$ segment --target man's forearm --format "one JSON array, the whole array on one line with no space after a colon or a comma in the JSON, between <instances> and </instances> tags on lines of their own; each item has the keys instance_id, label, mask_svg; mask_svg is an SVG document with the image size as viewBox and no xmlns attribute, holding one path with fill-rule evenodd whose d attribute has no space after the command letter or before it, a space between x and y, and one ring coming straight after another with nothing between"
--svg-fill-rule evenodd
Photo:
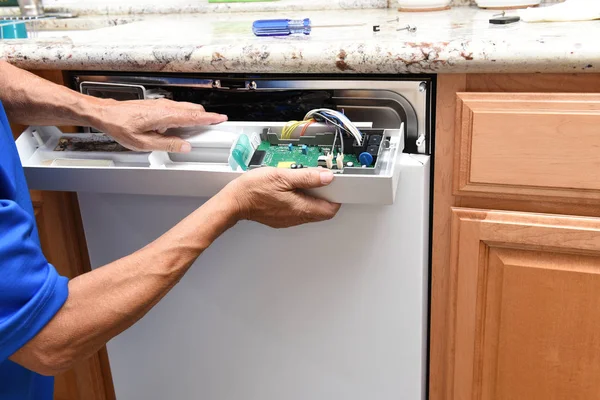
<instances>
[{"instance_id":1,"label":"man's forearm","mask_svg":"<svg viewBox=\"0 0 600 400\"><path fill-rule=\"evenodd\" d=\"M94 120L101 116L101 107L105 100L83 95L66 87L56 84L13 66L5 62L0 62L0 99L3 103L10 120L17 123L36 125L63 125L90 126L94 125Z\"/></svg>"},{"instance_id":2,"label":"man's forearm","mask_svg":"<svg viewBox=\"0 0 600 400\"><path fill-rule=\"evenodd\" d=\"M41 332L10 358L14 361L37 372L52 375L68 368L76 361L84 359L93 354L109 340L132 325L144 315L179 281L198 256L219 236L234 224L237 218L232 211L236 208L229 201L216 196L161 237L136 253L76 278L69 282L69 296L63 307Z\"/></svg>"}]
</instances>

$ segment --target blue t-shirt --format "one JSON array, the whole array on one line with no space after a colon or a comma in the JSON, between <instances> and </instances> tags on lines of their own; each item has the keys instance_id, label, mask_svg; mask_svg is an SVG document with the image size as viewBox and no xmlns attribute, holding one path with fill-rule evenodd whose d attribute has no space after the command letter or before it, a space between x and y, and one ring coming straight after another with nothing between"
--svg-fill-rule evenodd
<instances>
[{"instance_id":1,"label":"blue t-shirt","mask_svg":"<svg viewBox=\"0 0 600 400\"><path fill-rule=\"evenodd\" d=\"M53 317L66 301L68 294L68 280L58 275L54 267L48 263L41 250L31 200L20 161L3 106L0 102L0 400L51 400L53 396L53 378L39 375L7 359L37 334Z\"/></svg>"}]
</instances>

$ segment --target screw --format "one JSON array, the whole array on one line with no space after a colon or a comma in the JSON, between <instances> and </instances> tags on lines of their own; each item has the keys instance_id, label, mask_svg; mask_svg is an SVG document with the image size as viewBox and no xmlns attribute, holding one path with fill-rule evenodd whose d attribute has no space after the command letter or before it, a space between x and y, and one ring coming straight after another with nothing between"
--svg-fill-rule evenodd
<instances>
[{"instance_id":1,"label":"screw","mask_svg":"<svg viewBox=\"0 0 600 400\"><path fill-rule=\"evenodd\" d=\"M502 11L502 13L493 15L495 18L495 16L499 16L503 17L507 14L506 13L505 11Z\"/></svg>"},{"instance_id":2,"label":"screw","mask_svg":"<svg viewBox=\"0 0 600 400\"><path fill-rule=\"evenodd\" d=\"M387 21L387 23L395 22L399 22L399 17L395 17L397 18Z\"/></svg>"},{"instance_id":3,"label":"screw","mask_svg":"<svg viewBox=\"0 0 600 400\"><path fill-rule=\"evenodd\" d=\"M416 32L417 28L415 27L409 26L411 25L407 25L403 28L398 28L397 31L407 30L408 32L412 33Z\"/></svg>"}]
</instances>

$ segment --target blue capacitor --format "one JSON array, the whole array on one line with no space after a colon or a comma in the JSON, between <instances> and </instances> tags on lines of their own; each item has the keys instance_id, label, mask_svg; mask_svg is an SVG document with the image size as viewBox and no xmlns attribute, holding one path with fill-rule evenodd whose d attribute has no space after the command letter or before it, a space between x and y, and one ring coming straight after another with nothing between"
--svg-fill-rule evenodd
<instances>
[{"instance_id":1,"label":"blue capacitor","mask_svg":"<svg viewBox=\"0 0 600 400\"><path fill-rule=\"evenodd\" d=\"M308 152L308 146L306 145L302 145L301 149L302 153L302 154L306 155Z\"/></svg>"},{"instance_id":2,"label":"blue capacitor","mask_svg":"<svg viewBox=\"0 0 600 400\"><path fill-rule=\"evenodd\" d=\"M373 156L370 154L366 152L362 152L358 157L361 164L362 165L370 166L373 162Z\"/></svg>"},{"instance_id":3,"label":"blue capacitor","mask_svg":"<svg viewBox=\"0 0 600 400\"><path fill-rule=\"evenodd\" d=\"M288 146L289 151L291 152L293 149L293 144L291 143L289 143Z\"/></svg>"}]
</instances>

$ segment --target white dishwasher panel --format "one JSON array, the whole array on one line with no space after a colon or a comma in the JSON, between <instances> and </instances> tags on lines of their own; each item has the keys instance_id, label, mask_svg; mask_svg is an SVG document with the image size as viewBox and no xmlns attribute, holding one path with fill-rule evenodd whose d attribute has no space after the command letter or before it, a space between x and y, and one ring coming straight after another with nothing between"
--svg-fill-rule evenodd
<instances>
[{"instance_id":1,"label":"white dishwasher panel","mask_svg":"<svg viewBox=\"0 0 600 400\"><path fill-rule=\"evenodd\" d=\"M189 154L173 154L165 152L125 152L115 151L93 152L56 150L63 140L91 140L102 136L91 134L65 134L55 127L31 127L21 134L16 143L29 187L38 190L73 191L82 192L205 197L214 195L230 182L242 174L241 170L233 171L227 162L231 144L241 134L256 133L268 128L280 132L285 123L262 122L227 122L214 127L194 127L190 142L194 148ZM382 129L387 147L382 146L375 167L367 169L373 174L366 174L364 168L344 168L344 174L337 174L331 185L307 191L312 195L339 203L386 205L393 204L401 174L400 155L404 148L403 124L399 129ZM348 173L348 169L358 171Z\"/></svg>"},{"instance_id":2,"label":"white dishwasher panel","mask_svg":"<svg viewBox=\"0 0 600 400\"><path fill-rule=\"evenodd\" d=\"M400 154L402 173L395 203L390 206L344 205L338 216L331 221L282 230L275 230L250 222L242 222L219 238L194 264L178 285L137 324L108 343L108 351L117 399L122 400L412 400L425 399L427 333L430 163L429 156ZM203 202L203 198L129 195L124 194L78 193L92 266L96 268L139 249L169 229Z\"/></svg>"}]
</instances>

